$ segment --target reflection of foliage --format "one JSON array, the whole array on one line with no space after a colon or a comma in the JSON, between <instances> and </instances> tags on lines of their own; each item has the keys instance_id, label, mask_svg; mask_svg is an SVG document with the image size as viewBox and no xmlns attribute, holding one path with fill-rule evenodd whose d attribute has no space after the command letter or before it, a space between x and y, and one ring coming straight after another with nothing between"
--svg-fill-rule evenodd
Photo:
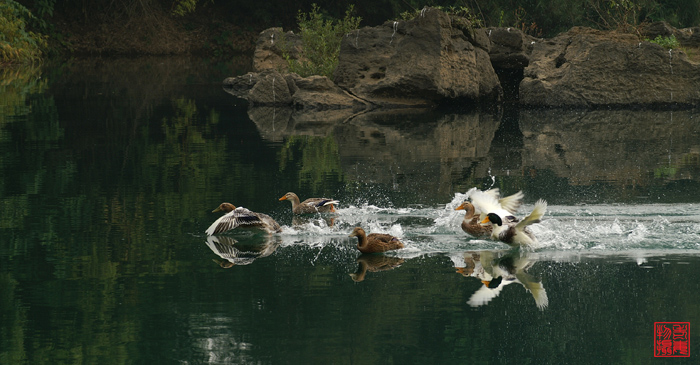
<instances>
[{"instance_id":1,"label":"reflection of foliage","mask_svg":"<svg viewBox=\"0 0 700 365\"><path fill-rule=\"evenodd\" d=\"M29 106L26 101L28 95L34 93L39 93L46 90L47 81L40 78L40 68L35 66L25 66L27 67L9 68L4 68L0 69L0 128L1 128L7 123L6 118L11 117L27 115L31 111ZM3 132L0 130L0 140Z\"/></svg>"},{"instance_id":2,"label":"reflection of foliage","mask_svg":"<svg viewBox=\"0 0 700 365\"><path fill-rule=\"evenodd\" d=\"M677 180L697 178L700 174L700 154L696 152L689 152L680 156L677 163L661 166L654 169L654 178L666 180Z\"/></svg>"},{"instance_id":3,"label":"reflection of foliage","mask_svg":"<svg viewBox=\"0 0 700 365\"><path fill-rule=\"evenodd\" d=\"M333 136L321 137L299 136L291 136L285 143L280 152L280 167L283 171L290 167L298 172L298 180L305 185L311 187L314 193L324 193L323 187L327 181L342 182L342 173L339 156L338 147ZM297 166L288 166L289 163L299 159L298 154L301 154L301 160Z\"/></svg>"},{"instance_id":4,"label":"reflection of foliage","mask_svg":"<svg viewBox=\"0 0 700 365\"><path fill-rule=\"evenodd\" d=\"M23 148L6 148L19 142L23 146L32 145L37 142L59 141L63 136L63 130L58 123L53 98L32 96L46 91L46 80L39 80L40 70L34 66L0 70L0 146L5 151L0 161L0 175L6 177L12 175L12 179L0 179L0 228L18 228L22 226L25 218L29 211L29 200L27 194L36 194L47 177L44 153L48 146L41 143L31 155L22 155L19 151Z\"/></svg>"}]
</instances>

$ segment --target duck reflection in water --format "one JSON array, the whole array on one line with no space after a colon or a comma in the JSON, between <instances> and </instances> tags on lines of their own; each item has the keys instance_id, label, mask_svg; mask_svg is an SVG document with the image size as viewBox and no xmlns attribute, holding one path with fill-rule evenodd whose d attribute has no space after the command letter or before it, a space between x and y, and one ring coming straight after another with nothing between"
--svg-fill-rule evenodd
<instances>
[{"instance_id":1,"label":"duck reflection in water","mask_svg":"<svg viewBox=\"0 0 700 365\"><path fill-rule=\"evenodd\" d=\"M396 268L403 264L405 260L401 258L376 254L362 254L355 260L358 264L357 270L353 273L349 274L353 281L360 282L364 280L367 272L377 272L391 270Z\"/></svg>"},{"instance_id":2,"label":"duck reflection in water","mask_svg":"<svg viewBox=\"0 0 700 365\"><path fill-rule=\"evenodd\" d=\"M473 277L479 279L483 284L471 297L467 303L473 307L478 307L486 304L499 295L505 286L516 282L521 285L532 294L536 305L540 310L544 310L548 305L548 297L541 281L526 272L536 261L528 252L516 250L502 251L485 251L475 252L465 252L462 258L453 258L458 273L466 277Z\"/></svg>"},{"instance_id":3,"label":"duck reflection in water","mask_svg":"<svg viewBox=\"0 0 700 365\"><path fill-rule=\"evenodd\" d=\"M237 265L246 265L250 264L257 259L271 255L280 245L282 241L279 236L259 235L242 238L240 242L229 236L208 236L206 243L209 248L222 259L213 259L213 261L223 268L230 268Z\"/></svg>"}]
</instances>

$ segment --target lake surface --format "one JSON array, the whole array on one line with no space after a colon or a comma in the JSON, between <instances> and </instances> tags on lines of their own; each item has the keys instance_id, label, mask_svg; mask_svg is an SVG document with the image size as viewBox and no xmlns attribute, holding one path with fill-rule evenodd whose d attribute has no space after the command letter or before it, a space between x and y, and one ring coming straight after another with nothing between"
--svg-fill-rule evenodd
<instances>
[{"instance_id":1,"label":"lake surface","mask_svg":"<svg viewBox=\"0 0 700 365\"><path fill-rule=\"evenodd\" d=\"M147 59L87 59L42 69L5 70L0 85L0 364L80 363L355 364L495 363L499 364L696 363L699 357L697 329L700 319L700 114L697 110L655 111L633 110L564 111L519 110L509 105L497 111L452 110L369 113L352 116L249 107L222 90L222 79L248 71L246 59L223 65L198 59L155 58ZM470 188L499 188L505 195L523 190L526 202L517 215L525 216L539 197L550 203L543 222L532 227L540 244L532 250L511 250L502 243L468 237L459 227L464 212L454 210ZM273 216L283 227L283 233L270 236L243 232L207 238L203 231L220 215L211 211L225 201ZM690 322L689 358L655 358L655 322ZM400 236L407 248L383 255L360 255L348 235L355 226ZM332 197L341 202L334 216L293 217L289 203L277 200L290 190L306 197Z\"/></svg>"}]
</instances>

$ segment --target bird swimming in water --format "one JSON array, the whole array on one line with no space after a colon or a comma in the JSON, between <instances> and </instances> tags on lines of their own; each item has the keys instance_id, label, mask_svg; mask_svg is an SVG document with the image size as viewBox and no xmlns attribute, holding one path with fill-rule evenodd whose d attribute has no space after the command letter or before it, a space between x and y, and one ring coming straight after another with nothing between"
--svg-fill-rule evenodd
<instances>
[{"instance_id":1,"label":"bird swimming in water","mask_svg":"<svg viewBox=\"0 0 700 365\"><path fill-rule=\"evenodd\" d=\"M296 214L307 214L322 213L335 212L334 204L339 204L338 200L323 198L310 198L301 202L298 196L292 192L288 192L278 200L278 201L289 200L292 204L292 211Z\"/></svg>"},{"instance_id":2,"label":"bird swimming in water","mask_svg":"<svg viewBox=\"0 0 700 365\"><path fill-rule=\"evenodd\" d=\"M528 228L529 225L540 222L546 211L547 205L546 201L540 199L535 204L533 211L526 217L523 220L519 221L512 216L502 216L494 212L488 213L486 218L480 223L491 223L492 229L491 238L505 243L513 247L522 246L532 246L536 244L537 240L533 233Z\"/></svg>"},{"instance_id":3,"label":"bird swimming in water","mask_svg":"<svg viewBox=\"0 0 700 365\"><path fill-rule=\"evenodd\" d=\"M281 227L275 220L266 214L253 212L243 207L235 207L233 204L224 202L211 212L217 212L222 211L226 213L214 222L206 231L209 236L221 233L238 228L249 228L262 230L271 233L276 233L281 232Z\"/></svg>"},{"instance_id":4,"label":"bird swimming in water","mask_svg":"<svg viewBox=\"0 0 700 365\"><path fill-rule=\"evenodd\" d=\"M373 233L367 235L361 227L356 227L348 237L358 237L358 242L357 247L360 252L365 253L379 253L404 248L403 243L397 238L389 234Z\"/></svg>"}]
</instances>

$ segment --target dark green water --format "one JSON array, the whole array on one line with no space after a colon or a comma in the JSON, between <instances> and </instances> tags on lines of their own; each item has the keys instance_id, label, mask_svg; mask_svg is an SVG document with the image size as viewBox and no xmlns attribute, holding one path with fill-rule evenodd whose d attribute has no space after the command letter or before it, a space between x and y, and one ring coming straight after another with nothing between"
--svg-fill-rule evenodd
<instances>
[{"instance_id":1,"label":"dark green water","mask_svg":"<svg viewBox=\"0 0 700 365\"><path fill-rule=\"evenodd\" d=\"M215 363L421 364L453 362L511 364L685 363L698 362L696 327L700 322L700 115L695 111L504 111L487 113L456 111L368 114L349 119L305 115L281 110L248 111L247 105L222 91L221 79L244 71L234 66L218 66L196 59L87 60L41 70L5 70L0 90L0 364ZM471 186L526 192L525 215L539 197L550 203L545 220L533 228L542 245L533 251L514 252L497 242L469 238L458 228L462 213L453 210ZM219 215L210 211L224 201L269 214L283 226L283 233L272 237L238 234L208 239L203 232ZM663 359L654 357L654 322L690 322L690 359ZM355 225L398 235L407 248L388 255L360 256L347 236ZM342 201L334 219L295 220L288 203L277 200L289 190L302 197L327 196ZM227 263L214 250L232 248L250 251Z\"/></svg>"}]
</instances>

